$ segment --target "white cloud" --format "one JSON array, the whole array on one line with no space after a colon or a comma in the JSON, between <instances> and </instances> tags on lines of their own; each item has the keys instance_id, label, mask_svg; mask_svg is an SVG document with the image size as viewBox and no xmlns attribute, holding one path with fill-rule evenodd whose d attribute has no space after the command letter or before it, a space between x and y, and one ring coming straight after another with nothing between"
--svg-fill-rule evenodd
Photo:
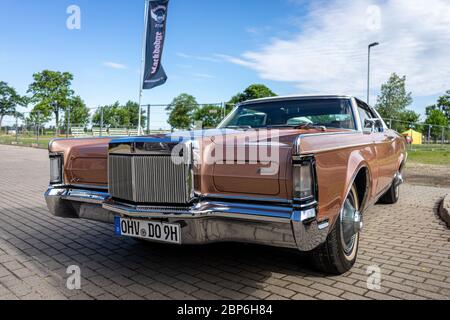
<instances>
[{"instance_id":1,"label":"white cloud","mask_svg":"<svg viewBox=\"0 0 450 320\"><path fill-rule=\"evenodd\" d=\"M244 30L251 35L256 36L264 35L271 31L272 27L270 26L265 26L259 27L251 26L253 27L248 27Z\"/></svg>"},{"instance_id":2,"label":"white cloud","mask_svg":"<svg viewBox=\"0 0 450 320\"><path fill-rule=\"evenodd\" d=\"M181 52L178 52L177 55L178 56L182 58L189 59L193 57L191 56Z\"/></svg>"},{"instance_id":3,"label":"white cloud","mask_svg":"<svg viewBox=\"0 0 450 320\"><path fill-rule=\"evenodd\" d=\"M105 66L113 69L124 70L128 69L129 68L125 65L119 63L111 62L104 62L103 65Z\"/></svg>"},{"instance_id":4,"label":"white cloud","mask_svg":"<svg viewBox=\"0 0 450 320\"><path fill-rule=\"evenodd\" d=\"M231 56L229 55L219 54L215 54L215 56L221 59L231 63L243 66L252 68L254 66L253 63L247 60L236 57Z\"/></svg>"},{"instance_id":5,"label":"white cloud","mask_svg":"<svg viewBox=\"0 0 450 320\"><path fill-rule=\"evenodd\" d=\"M209 62L213 62L218 63L216 62L221 62L221 60L213 57L201 56L197 56L186 54L187 53L178 52L177 55L178 56L185 59L193 60L197 60Z\"/></svg>"},{"instance_id":6,"label":"white cloud","mask_svg":"<svg viewBox=\"0 0 450 320\"><path fill-rule=\"evenodd\" d=\"M200 78L210 79L215 78L214 76L209 74L203 73L195 73L194 76Z\"/></svg>"},{"instance_id":7,"label":"white cloud","mask_svg":"<svg viewBox=\"0 0 450 320\"><path fill-rule=\"evenodd\" d=\"M353 1L334 0L325 4L321 2L310 6L308 15L301 21L297 21L299 29L296 35L287 39L275 38L258 50L248 51L237 57L216 55L223 60L255 70L263 79L288 82L292 82L302 92L327 92L351 94L365 96L367 69L367 45L372 42L380 42L380 46L373 49L372 62L372 88L378 90L392 72L407 76L408 89L416 96L432 95L441 93L450 87L450 0L401 0L376 2L367 0ZM380 10L380 17L376 16L375 4Z\"/></svg>"},{"instance_id":8,"label":"white cloud","mask_svg":"<svg viewBox=\"0 0 450 320\"><path fill-rule=\"evenodd\" d=\"M192 65L182 64L177 64L176 66L183 69L192 69L193 67Z\"/></svg>"}]
</instances>

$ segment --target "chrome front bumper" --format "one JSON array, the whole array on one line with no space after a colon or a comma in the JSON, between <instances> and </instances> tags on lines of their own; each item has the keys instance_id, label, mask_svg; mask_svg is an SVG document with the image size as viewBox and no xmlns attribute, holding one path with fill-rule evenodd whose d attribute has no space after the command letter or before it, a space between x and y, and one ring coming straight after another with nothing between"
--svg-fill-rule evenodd
<instances>
[{"instance_id":1,"label":"chrome front bumper","mask_svg":"<svg viewBox=\"0 0 450 320\"><path fill-rule=\"evenodd\" d=\"M183 244L204 244L218 242L239 242L260 244L278 247L293 248L303 251L310 251L326 241L330 227L328 221L323 221L319 223L316 219L316 208L314 204L297 209L290 204L264 204L247 201L204 199L189 207L158 207L130 205L113 201L107 192L60 188L49 188L45 195L46 200L49 210L54 216L66 218L85 219L113 224L116 216L122 217L155 220L181 224L181 236Z\"/></svg>"}]
</instances>

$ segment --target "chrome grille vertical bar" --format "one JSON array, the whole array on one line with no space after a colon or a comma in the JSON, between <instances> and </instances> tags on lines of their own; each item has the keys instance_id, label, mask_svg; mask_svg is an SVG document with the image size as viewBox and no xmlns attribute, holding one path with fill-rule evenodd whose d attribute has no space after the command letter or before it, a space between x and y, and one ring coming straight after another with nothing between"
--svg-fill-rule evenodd
<instances>
[{"instance_id":1,"label":"chrome grille vertical bar","mask_svg":"<svg viewBox=\"0 0 450 320\"><path fill-rule=\"evenodd\" d=\"M191 200L193 192L192 179L192 169L190 164L182 164L178 165L173 162L171 156L159 155L138 155L128 156L111 154L109 158L109 186L111 195L115 198L138 203L175 204L186 204Z\"/></svg>"}]
</instances>

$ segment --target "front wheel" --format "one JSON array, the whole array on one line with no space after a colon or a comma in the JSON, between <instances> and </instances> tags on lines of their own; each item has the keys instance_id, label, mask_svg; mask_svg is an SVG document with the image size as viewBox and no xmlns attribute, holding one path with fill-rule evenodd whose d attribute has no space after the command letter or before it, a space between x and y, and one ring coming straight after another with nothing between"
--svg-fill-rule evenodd
<instances>
[{"instance_id":1,"label":"front wheel","mask_svg":"<svg viewBox=\"0 0 450 320\"><path fill-rule=\"evenodd\" d=\"M398 172L391 186L387 192L380 198L379 203L384 204L395 204L398 202L400 195L400 186L402 182L403 178L402 177L401 172Z\"/></svg>"},{"instance_id":2,"label":"front wheel","mask_svg":"<svg viewBox=\"0 0 450 320\"><path fill-rule=\"evenodd\" d=\"M355 186L353 186L345 201L343 208L338 219L335 223L333 228L328 237L326 242L312 252L312 258L314 265L317 269L326 273L339 275L347 272L353 267L356 261L359 244L359 235L362 225L362 220L360 212L360 206L358 198L358 194Z\"/></svg>"}]
</instances>

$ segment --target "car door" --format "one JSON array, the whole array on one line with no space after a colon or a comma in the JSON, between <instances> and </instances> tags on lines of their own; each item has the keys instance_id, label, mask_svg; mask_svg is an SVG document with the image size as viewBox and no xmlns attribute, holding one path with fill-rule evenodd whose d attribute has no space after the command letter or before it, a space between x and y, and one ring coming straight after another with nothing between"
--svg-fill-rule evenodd
<instances>
[{"instance_id":1,"label":"car door","mask_svg":"<svg viewBox=\"0 0 450 320\"><path fill-rule=\"evenodd\" d=\"M386 171L387 181L388 186L390 186L399 168L398 167L399 163L398 162L400 156L399 151L398 145L399 135L394 130L388 129L383 120L375 110L371 109L371 111L375 116L378 121L379 125L378 130L384 134L384 139L383 139L385 154L385 159L384 170Z\"/></svg>"},{"instance_id":2,"label":"car door","mask_svg":"<svg viewBox=\"0 0 450 320\"><path fill-rule=\"evenodd\" d=\"M387 137L384 126L382 121L377 121L374 127L367 125L366 120L370 122L370 120L378 119L377 114L366 104L358 100L358 110L361 121L364 134L370 135L375 146L377 169L377 185L375 194L378 195L386 189L391 184L392 180L391 174L392 168L392 141Z\"/></svg>"}]
</instances>

